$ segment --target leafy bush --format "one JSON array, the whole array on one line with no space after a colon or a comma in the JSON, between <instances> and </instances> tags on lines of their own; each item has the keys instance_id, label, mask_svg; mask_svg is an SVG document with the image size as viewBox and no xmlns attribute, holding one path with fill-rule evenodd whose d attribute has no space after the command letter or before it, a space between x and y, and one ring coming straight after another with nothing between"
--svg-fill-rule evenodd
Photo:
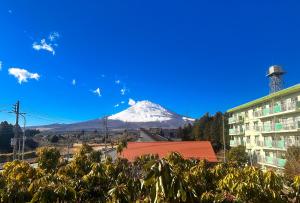
<instances>
[{"instance_id":1,"label":"leafy bush","mask_svg":"<svg viewBox=\"0 0 300 203\"><path fill-rule=\"evenodd\" d=\"M93 151L88 145L84 145L75 155L69 163L61 159L58 151L54 148L42 148L38 150L38 167L34 168L27 163L18 161L6 163L3 170L0 174L0 202L117 202L170 202L174 203L185 202L189 203L198 202L223 202L276 203L292 201L300 202L300 176L296 176L293 181L288 181L282 176L271 171L264 172L254 167L237 167L231 163L225 163L212 164L202 160L184 159L179 153L172 153L165 158L160 159L154 155L146 155L138 158L132 163L125 159L118 158L114 161L110 158L100 159L102 153Z\"/></svg>"}]
</instances>

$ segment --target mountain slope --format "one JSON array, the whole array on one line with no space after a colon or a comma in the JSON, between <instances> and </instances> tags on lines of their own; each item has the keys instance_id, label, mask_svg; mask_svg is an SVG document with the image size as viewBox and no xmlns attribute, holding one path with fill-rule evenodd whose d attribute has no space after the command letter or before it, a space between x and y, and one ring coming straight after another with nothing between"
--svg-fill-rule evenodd
<instances>
[{"instance_id":1,"label":"mountain slope","mask_svg":"<svg viewBox=\"0 0 300 203\"><path fill-rule=\"evenodd\" d=\"M149 101L141 101L123 111L108 117L108 129L124 129L125 127L133 129L144 128L177 128L184 125L188 123L193 123L194 119L186 117L180 115L170 111L157 104L153 103ZM83 122L76 123L70 124L58 124L42 126L37 126L33 128L43 129L53 131L67 131L90 130L103 129L104 125L104 119L102 118L100 119L96 119Z\"/></svg>"},{"instance_id":2,"label":"mountain slope","mask_svg":"<svg viewBox=\"0 0 300 203\"><path fill-rule=\"evenodd\" d=\"M171 112L159 105L151 102L149 101L141 101L136 103L136 104L125 110L112 116L108 117L108 119L113 120L119 120L125 122L158 122L167 121L173 119L178 119L182 118L182 117L175 113Z\"/></svg>"}]
</instances>

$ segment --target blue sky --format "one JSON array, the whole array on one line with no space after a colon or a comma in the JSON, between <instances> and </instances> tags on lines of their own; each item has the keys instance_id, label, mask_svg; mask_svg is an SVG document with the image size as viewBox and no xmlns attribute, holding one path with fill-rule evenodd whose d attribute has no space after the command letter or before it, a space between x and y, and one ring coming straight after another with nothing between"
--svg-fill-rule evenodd
<instances>
[{"instance_id":1,"label":"blue sky","mask_svg":"<svg viewBox=\"0 0 300 203\"><path fill-rule=\"evenodd\" d=\"M240 104L267 94L268 90L268 82L265 76L268 66L275 64L282 65L288 73L285 78L287 87L300 82L300 1L294 1L146 1L98 1L57 1L9 0L0 2L0 61L2 62L0 74L0 109L9 109L19 98L22 110L32 115L27 118L30 125L50 123L81 121L100 117L118 112L128 107L128 99L149 100L162 105L176 112L197 118L207 112L223 111ZM13 121L13 116L0 111L0 120ZM21 85L15 75L28 77L27 82L21 77ZM121 94L121 89L125 89L124 95ZM95 93L98 88L101 94Z\"/></svg>"}]
</instances>

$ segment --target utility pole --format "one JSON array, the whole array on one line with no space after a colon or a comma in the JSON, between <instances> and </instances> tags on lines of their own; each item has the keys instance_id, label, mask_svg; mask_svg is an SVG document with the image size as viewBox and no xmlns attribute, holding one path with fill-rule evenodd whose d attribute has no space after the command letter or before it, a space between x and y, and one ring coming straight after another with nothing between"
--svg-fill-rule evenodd
<instances>
[{"instance_id":1,"label":"utility pole","mask_svg":"<svg viewBox=\"0 0 300 203\"><path fill-rule=\"evenodd\" d=\"M225 116L223 113L222 117L222 121L223 135L223 143L224 157L223 156L224 160L224 164L226 161L226 148L225 133Z\"/></svg>"},{"instance_id":2,"label":"utility pole","mask_svg":"<svg viewBox=\"0 0 300 203\"><path fill-rule=\"evenodd\" d=\"M20 113L20 104L19 99L15 105L13 105L13 109L11 113L17 114L16 115L16 120L14 132L14 138L12 139L13 151L13 160L17 159L17 155L19 160L20 157L21 147L21 141L19 135L19 117L20 115L23 116L26 114L24 113ZM18 149L18 155L17 151Z\"/></svg>"},{"instance_id":3,"label":"utility pole","mask_svg":"<svg viewBox=\"0 0 300 203\"><path fill-rule=\"evenodd\" d=\"M128 122L127 121L125 122L126 128L126 134L125 135L126 137L125 138L127 143L128 137Z\"/></svg>"},{"instance_id":4,"label":"utility pole","mask_svg":"<svg viewBox=\"0 0 300 203\"><path fill-rule=\"evenodd\" d=\"M13 160L17 159L16 158L17 152L17 144L18 136L19 116L19 101L17 101L17 102L14 106L13 113L17 114L16 115L16 118L15 129L13 141Z\"/></svg>"},{"instance_id":5,"label":"utility pole","mask_svg":"<svg viewBox=\"0 0 300 203\"><path fill-rule=\"evenodd\" d=\"M107 124L108 126L107 121L108 123L108 118L106 115L104 118L104 123L105 137L105 141L104 139L105 143L105 151L104 154L106 158L107 148L107 143L108 133L108 129Z\"/></svg>"},{"instance_id":6,"label":"utility pole","mask_svg":"<svg viewBox=\"0 0 300 203\"><path fill-rule=\"evenodd\" d=\"M22 145L22 160L24 160L24 151L25 147L26 133L26 118L24 114L26 113L22 114L21 114L24 120L23 134Z\"/></svg>"},{"instance_id":7,"label":"utility pole","mask_svg":"<svg viewBox=\"0 0 300 203\"><path fill-rule=\"evenodd\" d=\"M70 135L68 132L68 136L66 137L68 137L67 150L67 161L69 162L70 148Z\"/></svg>"}]
</instances>

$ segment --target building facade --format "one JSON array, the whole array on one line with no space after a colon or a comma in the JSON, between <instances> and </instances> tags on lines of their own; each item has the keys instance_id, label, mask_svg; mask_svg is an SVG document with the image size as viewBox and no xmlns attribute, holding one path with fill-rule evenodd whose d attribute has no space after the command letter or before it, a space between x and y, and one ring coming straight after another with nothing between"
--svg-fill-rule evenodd
<instances>
[{"instance_id":1,"label":"building facade","mask_svg":"<svg viewBox=\"0 0 300 203\"><path fill-rule=\"evenodd\" d=\"M284 169L286 161L285 154L289 146L300 146L300 84L287 88L266 96L231 109L227 111L230 115L229 120L230 131L229 129L230 143L230 147L235 147L240 145L244 145L250 157L252 163L256 163L262 166L262 168L267 168Z\"/></svg>"}]
</instances>

